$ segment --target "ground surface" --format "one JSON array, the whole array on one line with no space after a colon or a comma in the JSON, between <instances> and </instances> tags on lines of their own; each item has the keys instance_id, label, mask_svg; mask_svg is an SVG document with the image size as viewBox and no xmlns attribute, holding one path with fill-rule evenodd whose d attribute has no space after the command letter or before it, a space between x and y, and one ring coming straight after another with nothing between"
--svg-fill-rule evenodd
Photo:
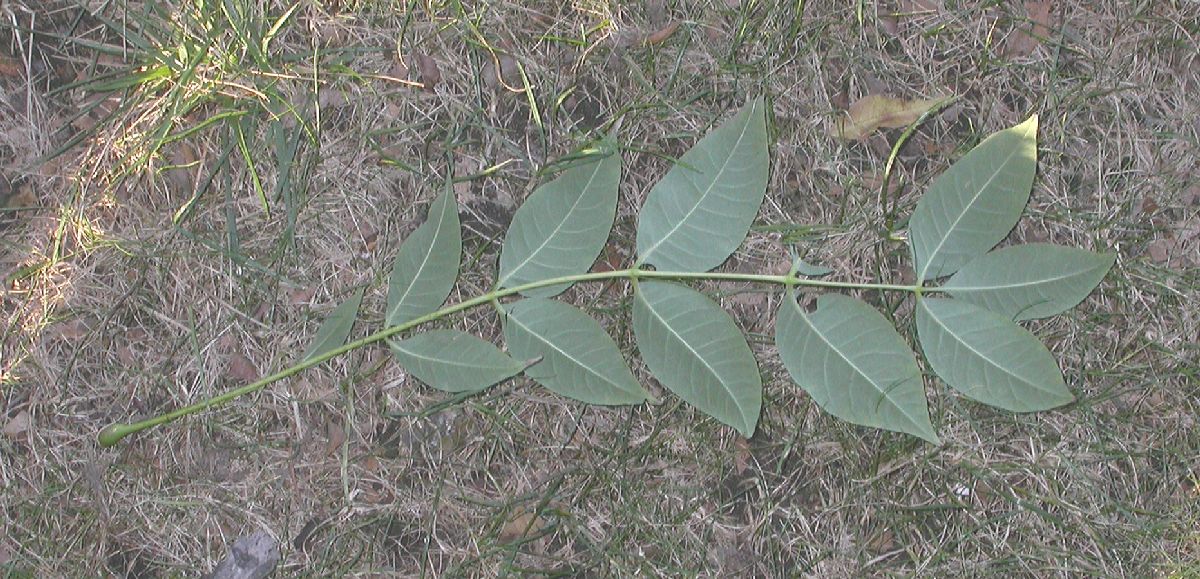
<instances>
[{"instance_id":1,"label":"ground surface","mask_svg":"<svg viewBox=\"0 0 1200 579\"><path fill-rule=\"evenodd\" d=\"M211 570L237 538L265 528L283 550L278 574L661 576L1193 576L1200 573L1200 352L1200 98L1200 4L1190 0L1084 3L912 0L893 2L375 2L286 0L158 3L4 0L0 28L0 181L4 327L0 366L0 567L15 574L167 576ZM961 97L957 104L924 124L901 152L890 194L906 217L926 182L986 134L1040 113L1040 170L1029 208L1012 241L1044 240L1118 253L1117 266L1091 297L1070 313L1031 326L1057 356L1078 402L1052 412L1014 416L967 402L930 377L931 408L943 445L845 424L822 413L783 373L768 341L778 294L724 292L724 303L750 335L767 382L764 419L749 442L676 402L620 410L583 407L520 380L459 403L406 377L383 348L365 349L222 408L100 450L93 437L104 424L177 408L291 364L327 313L356 287L368 288L358 336L379 328L389 262L449 172L468 179L455 185L466 229L467 270L451 302L487 289L506 221L549 163L581 147L618 117L626 167L618 223L606 261L625 261L644 192L697 135L760 92L772 101L772 177L756 231L726 267L740 272L779 268L788 243L857 282L902 279L908 266L905 246L881 239L880 177L898 129L846 143L827 128L859 96L882 93L906 98ZM625 286L572 289L571 299L598 312L617 341L632 352ZM498 322L484 310L453 323L492 337ZM642 382L663 393L635 360Z\"/></svg>"}]
</instances>

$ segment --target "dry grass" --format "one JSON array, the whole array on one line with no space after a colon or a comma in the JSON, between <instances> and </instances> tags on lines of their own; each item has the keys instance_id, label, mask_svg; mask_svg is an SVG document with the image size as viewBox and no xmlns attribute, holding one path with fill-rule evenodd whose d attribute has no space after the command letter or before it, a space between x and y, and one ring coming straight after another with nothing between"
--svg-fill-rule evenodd
<instances>
[{"instance_id":1,"label":"dry grass","mask_svg":"<svg viewBox=\"0 0 1200 579\"><path fill-rule=\"evenodd\" d=\"M841 2L804 3L704 2L451 3L304 2L280 33L266 65L248 58L200 67L197 81L105 99L65 84L139 61L137 50L97 58L93 43L130 48L130 42L69 2L5 1L0 37L0 185L15 184L3 215L4 331L0 354L0 568L14 574L159 576L208 570L238 536L263 527L282 541L281 575L852 576L899 575L1143 576L1200 574L1200 388L1198 260L1200 253L1200 66L1196 54L1200 4L1185 2L1059 4L1060 21L1028 56L1003 55L1024 8L989 2L862 2L862 21ZM642 196L676 154L748 96L761 91L774 100L772 181L758 230L728 267L743 270L778 268L782 226L803 251L857 281L904 276L907 252L880 235L879 179L894 132L849 145L827 137L826 124L848 100L877 91L908 97L961 94L961 105L926 124L903 150L898 167L899 216L907 215L925 183L984 135L1037 111L1042 117L1040 172L1029 211L1013 237L1118 251L1117 267L1084 305L1035 328L1059 359L1079 403L1053 412L1011 416L969 403L931 379L932 410L944 444L937 448L903 436L853 427L824 415L787 379L763 340L754 340L767 381L765 416L748 443L667 396L665 404L627 409L583 408L520 381L442 408L443 396L407 378L382 348L358 352L244 400L101 451L93 435L110 421L147 416L207 397L293 361L326 313L356 286L367 284L363 331L380 323L388 262L448 173L480 176L457 185L472 259L453 301L487 288L505 221L547 164L584 143L596 128L620 115L627 170L614 244L628 249ZM186 128L223 110L244 110L250 164L219 125L153 151L148 136L168 120ZM624 288L572 289L631 351ZM776 296L752 294L726 300L748 332L769 334ZM114 23L145 13L143 2L90 3ZM496 335L495 319L480 311L458 322L481 336ZM197 96L201 105L181 119L169 115L171 94ZM280 162L277 134L296 138L295 163ZM642 39L676 21L682 26L664 42L644 47ZM43 160L82 129L85 137L59 157ZM253 185L256 174L272 206L265 212ZM532 86L537 108L531 110L517 63ZM291 4L265 1L276 18ZM228 34L216 46L238 47Z\"/></svg>"}]
</instances>

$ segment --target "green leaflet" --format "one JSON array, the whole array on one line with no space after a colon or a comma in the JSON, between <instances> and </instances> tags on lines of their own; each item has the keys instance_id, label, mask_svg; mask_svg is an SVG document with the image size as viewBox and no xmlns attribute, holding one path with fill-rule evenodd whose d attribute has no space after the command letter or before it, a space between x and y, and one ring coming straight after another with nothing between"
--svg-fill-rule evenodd
<instances>
[{"instance_id":1,"label":"green leaflet","mask_svg":"<svg viewBox=\"0 0 1200 579\"><path fill-rule=\"evenodd\" d=\"M967 264L940 287L955 298L975 304L1014 320L1024 320L1048 317L1062 312L1078 304L1095 288L1115 262L1115 255L1095 253L1080 249L1039 243L1006 247L989 253Z\"/></svg>"},{"instance_id":2,"label":"green leaflet","mask_svg":"<svg viewBox=\"0 0 1200 579\"><path fill-rule=\"evenodd\" d=\"M389 341L389 345L402 367L426 384L434 388L449 392L478 392L517 374L524 370L524 365L505 354L489 342L458 330L433 330L421 333L401 341Z\"/></svg>"},{"instance_id":3,"label":"green leaflet","mask_svg":"<svg viewBox=\"0 0 1200 579\"><path fill-rule=\"evenodd\" d=\"M653 375L665 386L693 406L737 430L745 437L750 437L755 429L762 405L762 383L755 358L737 325L720 306L699 292L678 284L644 280L637 285L633 313L633 327L639 351Z\"/></svg>"},{"instance_id":4,"label":"green leaflet","mask_svg":"<svg viewBox=\"0 0 1200 579\"><path fill-rule=\"evenodd\" d=\"M352 331L363 297L365 288L359 288L345 301L336 308L322 324L312 342L300 360L306 361L343 345Z\"/></svg>"},{"instance_id":5,"label":"green leaflet","mask_svg":"<svg viewBox=\"0 0 1200 579\"><path fill-rule=\"evenodd\" d=\"M737 114L696 143L649 192L639 218L636 243L639 264L650 264L661 270L693 272L707 271L721 264L743 241L765 195L769 164L764 97L759 97L746 105Z\"/></svg>"},{"instance_id":6,"label":"green leaflet","mask_svg":"<svg viewBox=\"0 0 1200 579\"><path fill-rule=\"evenodd\" d=\"M795 256L792 267L793 273L797 273L806 277L822 277L835 271L831 268L810 264Z\"/></svg>"},{"instance_id":7,"label":"green leaflet","mask_svg":"<svg viewBox=\"0 0 1200 579\"><path fill-rule=\"evenodd\" d=\"M621 352L599 323L574 307L555 300L543 298L529 298L505 305L504 334L511 353L518 358L542 360L526 369L526 374L547 388L561 395L592 404L609 405L634 404L645 401L650 396L636 380L626 365Z\"/></svg>"},{"instance_id":8,"label":"green leaflet","mask_svg":"<svg viewBox=\"0 0 1200 579\"><path fill-rule=\"evenodd\" d=\"M932 368L948 385L969 397L984 403L1015 412L1027 412L1051 409L1072 401L1073 397L1066 387L1062 374L1051 354L1034 335L1003 316L966 302L951 299L921 298L917 302L916 323L921 347Z\"/></svg>"},{"instance_id":9,"label":"green leaflet","mask_svg":"<svg viewBox=\"0 0 1200 579\"><path fill-rule=\"evenodd\" d=\"M510 287L556 277L587 272L604 246L615 219L622 158L615 152L606 157L568 169L557 178L536 189L516 212L504 240L499 263L500 270L497 287ZM522 292L529 296L549 297L565 291L569 283Z\"/></svg>"},{"instance_id":10,"label":"green leaflet","mask_svg":"<svg viewBox=\"0 0 1200 579\"><path fill-rule=\"evenodd\" d=\"M982 255L1006 237L1018 220L1028 200L1036 168L1036 136L1038 121L1036 114L1020 125L994 133L936 178L920 200L910 220L909 233L918 283L952 274L965 264Z\"/></svg>"},{"instance_id":11,"label":"green leaflet","mask_svg":"<svg viewBox=\"0 0 1200 579\"><path fill-rule=\"evenodd\" d=\"M793 292L788 291L778 313L775 340L783 363L795 382L813 397L814 401L827 412L852 423L912 434L935 444L939 442L930 422L921 372L911 350L885 317L863 302L838 294L826 294L819 297L816 311L808 315L802 311Z\"/></svg>"},{"instance_id":12,"label":"green leaflet","mask_svg":"<svg viewBox=\"0 0 1200 579\"><path fill-rule=\"evenodd\" d=\"M427 220L404 241L395 259L389 282L388 304L385 319L386 326L399 325L435 311L447 298L458 276L462 245L458 209L451 186L448 182L443 193L430 205Z\"/></svg>"}]
</instances>

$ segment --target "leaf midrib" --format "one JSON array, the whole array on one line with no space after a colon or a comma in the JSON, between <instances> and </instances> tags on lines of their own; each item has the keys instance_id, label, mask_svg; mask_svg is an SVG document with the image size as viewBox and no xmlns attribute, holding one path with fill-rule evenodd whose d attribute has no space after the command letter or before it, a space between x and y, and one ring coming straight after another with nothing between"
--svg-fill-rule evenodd
<instances>
[{"instance_id":1,"label":"leaf midrib","mask_svg":"<svg viewBox=\"0 0 1200 579\"><path fill-rule=\"evenodd\" d=\"M918 277L918 282L926 281L926 276L936 257L959 223L981 197L984 191L997 177L1020 148L1020 144L1028 134L1028 131L1021 136L1022 140L1018 142L1018 146L1014 146L1008 154L984 183L979 187L969 203L963 209L946 230L934 250L930 253L924 266Z\"/></svg>"},{"instance_id":2,"label":"leaf midrib","mask_svg":"<svg viewBox=\"0 0 1200 579\"><path fill-rule=\"evenodd\" d=\"M656 249L664 243L680 229L692 216L712 191L720 177L725 171L734 153L742 142L751 124L751 120L756 109L759 101L754 100L747 114L747 119L733 146L729 148L728 152L720 167L706 189L684 216L684 217L656 242L647 249L639 259L639 263L651 263L649 259Z\"/></svg>"},{"instance_id":3,"label":"leaf midrib","mask_svg":"<svg viewBox=\"0 0 1200 579\"><path fill-rule=\"evenodd\" d=\"M467 368L509 370L510 366L481 365L477 364L461 363L448 359L426 356L402 347L403 341L396 341L391 343L394 348L406 354L422 360L440 363L445 365L463 368ZM519 369L519 363L515 366Z\"/></svg>"},{"instance_id":4,"label":"leaf midrib","mask_svg":"<svg viewBox=\"0 0 1200 579\"><path fill-rule=\"evenodd\" d=\"M572 204L565 217L556 225L552 231L535 250L531 251L528 257L510 271L497 282L497 287L504 287L504 284L521 270L543 250L558 233L573 214L581 203L596 177L602 165L608 159L602 159L595 167L587 182L576 199Z\"/></svg>"},{"instance_id":5,"label":"leaf midrib","mask_svg":"<svg viewBox=\"0 0 1200 579\"><path fill-rule=\"evenodd\" d=\"M1080 269L1065 274L1053 277L1041 278L1026 282L989 286L974 285L970 286L953 286L948 284L943 287L949 291L966 291L970 292L979 291L992 291L1002 289L1012 289L1051 283L1074 277L1077 277L1096 269L1095 265Z\"/></svg>"}]
</instances>

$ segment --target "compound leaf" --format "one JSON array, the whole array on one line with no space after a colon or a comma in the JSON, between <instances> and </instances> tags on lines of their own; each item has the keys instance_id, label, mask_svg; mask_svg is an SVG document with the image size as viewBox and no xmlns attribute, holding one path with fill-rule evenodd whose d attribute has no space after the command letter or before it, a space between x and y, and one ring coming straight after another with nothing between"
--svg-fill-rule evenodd
<instances>
[{"instance_id":1,"label":"compound leaf","mask_svg":"<svg viewBox=\"0 0 1200 579\"><path fill-rule=\"evenodd\" d=\"M641 403L650 397L636 380L626 365L618 348L599 323L574 307L555 300L543 298L529 298L505 305L504 333L511 353L519 358L542 360L526 369L526 374L550 390L562 395L591 404L613 405Z\"/></svg>"},{"instance_id":2,"label":"compound leaf","mask_svg":"<svg viewBox=\"0 0 1200 579\"><path fill-rule=\"evenodd\" d=\"M737 325L720 306L702 294L685 286L666 282L644 281L638 284L633 308L633 327L639 350L650 371L662 384L693 406L739 431L743 436L750 437L754 432L762 404L762 382L754 356Z\"/></svg>"},{"instance_id":3,"label":"compound leaf","mask_svg":"<svg viewBox=\"0 0 1200 579\"><path fill-rule=\"evenodd\" d=\"M1115 262L1115 255L1095 253L1081 249L1041 243L1006 247L989 253L967 264L950 278L941 288L955 298L975 304L1014 320L1026 320L1052 316L1077 305L1095 288Z\"/></svg>"},{"instance_id":4,"label":"compound leaf","mask_svg":"<svg viewBox=\"0 0 1200 579\"><path fill-rule=\"evenodd\" d=\"M918 204L910 220L910 239L918 283L952 274L965 264L985 253L1006 237L1015 224L1028 201L1036 168L1036 136L1038 121L1036 114L1019 125L991 135L935 179Z\"/></svg>"},{"instance_id":5,"label":"compound leaf","mask_svg":"<svg viewBox=\"0 0 1200 579\"><path fill-rule=\"evenodd\" d=\"M510 287L557 277L587 272L604 246L615 218L621 167L621 156L615 153L603 158L568 169L557 178L536 189L516 212L503 244L499 264L499 287ZM528 296L549 297L565 291L568 283L521 292Z\"/></svg>"},{"instance_id":6,"label":"compound leaf","mask_svg":"<svg viewBox=\"0 0 1200 579\"><path fill-rule=\"evenodd\" d=\"M793 292L788 291L778 314L775 341L784 365L795 382L811 395L819 406L835 416L856 424L912 434L936 444L938 439L930 422L921 372L911 351L903 339L882 314L861 301L837 294L824 294L818 298L816 311L807 315L797 303Z\"/></svg>"},{"instance_id":7,"label":"compound leaf","mask_svg":"<svg viewBox=\"0 0 1200 579\"><path fill-rule=\"evenodd\" d=\"M746 105L733 117L709 133L679 158L678 163L649 191L639 219L637 238L638 264L650 264L661 270L696 272L709 270L721 264L742 243L765 195L769 164L764 99L759 97Z\"/></svg>"},{"instance_id":8,"label":"compound leaf","mask_svg":"<svg viewBox=\"0 0 1200 579\"><path fill-rule=\"evenodd\" d=\"M1073 396L1066 387L1062 374L1050 352L1033 334L1001 315L967 302L952 299L920 298L917 305L916 324L922 349L933 370L950 386L967 396L983 403L1016 412L1027 412L1051 409L1073 401Z\"/></svg>"},{"instance_id":9,"label":"compound leaf","mask_svg":"<svg viewBox=\"0 0 1200 579\"><path fill-rule=\"evenodd\" d=\"M452 188L447 184L444 191L430 206L426 221L411 234L402 245L395 259L389 282L388 304L385 319L386 326L399 325L435 311L447 298L458 275L462 249L460 222Z\"/></svg>"},{"instance_id":10,"label":"compound leaf","mask_svg":"<svg viewBox=\"0 0 1200 579\"><path fill-rule=\"evenodd\" d=\"M403 368L429 386L448 392L478 392L521 372L526 366L503 353L492 344L465 332L454 330L434 330L414 335L401 341L389 341L389 346Z\"/></svg>"},{"instance_id":11,"label":"compound leaf","mask_svg":"<svg viewBox=\"0 0 1200 579\"><path fill-rule=\"evenodd\" d=\"M301 361L306 361L344 345L354 326L364 293L364 288L359 288L345 301L336 308L322 324L309 347L303 356Z\"/></svg>"}]
</instances>

